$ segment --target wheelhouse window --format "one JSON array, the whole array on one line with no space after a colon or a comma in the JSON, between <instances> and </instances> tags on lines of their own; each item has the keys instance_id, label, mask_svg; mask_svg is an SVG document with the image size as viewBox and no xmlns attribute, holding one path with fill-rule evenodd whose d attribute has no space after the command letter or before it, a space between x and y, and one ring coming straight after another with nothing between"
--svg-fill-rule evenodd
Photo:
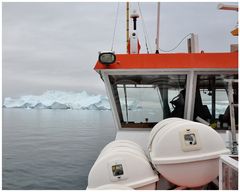
<instances>
[{"instance_id":1,"label":"wheelhouse window","mask_svg":"<svg viewBox=\"0 0 240 192\"><path fill-rule=\"evenodd\" d=\"M121 126L124 128L151 128L157 123L163 119L170 117L182 117L182 119L184 115L185 97L185 92L187 75L111 75L109 77L114 98L115 103L117 108L117 112L120 120Z\"/></svg>"},{"instance_id":2,"label":"wheelhouse window","mask_svg":"<svg viewBox=\"0 0 240 192\"><path fill-rule=\"evenodd\" d=\"M230 125L230 113L228 95L228 83L225 81L228 79L238 79L238 75L224 75L198 75L197 78L196 94L195 98L194 115L194 120L198 122L197 118L201 117L200 118L208 122L213 128L222 129L228 129ZM233 93L234 103L238 103L238 85L233 83ZM235 116L236 126L238 123L238 107L234 107L235 111Z\"/></svg>"}]
</instances>

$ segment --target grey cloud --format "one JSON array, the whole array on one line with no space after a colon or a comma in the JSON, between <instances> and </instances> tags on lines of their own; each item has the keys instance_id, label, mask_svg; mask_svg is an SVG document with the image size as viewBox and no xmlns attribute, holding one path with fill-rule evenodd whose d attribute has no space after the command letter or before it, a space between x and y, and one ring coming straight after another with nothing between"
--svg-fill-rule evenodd
<instances>
[{"instance_id":1,"label":"grey cloud","mask_svg":"<svg viewBox=\"0 0 240 192\"><path fill-rule=\"evenodd\" d=\"M103 50L110 50L112 41L117 3L9 3L3 2L3 29L2 33L3 41L3 97L8 96L15 96L27 94L40 94L45 91L51 89L56 89L72 91L86 90L92 93L100 93L105 94L104 85L98 75L93 69L97 59L98 51ZM230 43L237 43L237 38L231 36L230 32L237 22L237 13L233 12L217 10L217 3L161 3L160 42L160 47L164 49L169 49L176 45L187 33L193 32L198 33L200 42L200 48L207 52L228 51ZM152 52L154 51L155 44L156 22L156 3L140 3L145 23ZM119 3L119 15L114 46L114 50L118 53L125 53L125 3ZM138 23L139 36L142 48L142 52L146 52L142 24L140 19ZM186 41L175 51L178 52L186 52ZM131 3L131 7L139 8L137 3Z\"/></svg>"}]
</instances>

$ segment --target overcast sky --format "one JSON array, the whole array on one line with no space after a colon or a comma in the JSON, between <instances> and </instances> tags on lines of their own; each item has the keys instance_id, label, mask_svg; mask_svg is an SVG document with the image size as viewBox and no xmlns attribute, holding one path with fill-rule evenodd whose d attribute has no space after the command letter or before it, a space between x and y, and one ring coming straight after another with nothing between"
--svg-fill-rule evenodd
<instances>
[{"instance_id":1,"label":"overcast sky","mask_svg":"<svg viewBox=\"0 0 240 192\"><path fill-rule=\"evenodd\" d=\"M93 69L98 57L98 51L111 49L115 21L117 11L118 3L8 3L4 2L2 6L3 18L2 17L3 69L3 96L17 97L22 95L31 94L41 94L48 90L78 91L85 90L91 93L96 93L105 94L104 85L98 75ZM199 37L199 47L206 52L228 52L232 43L237 43L237 38L230 35L230 31L236 26L238 17L237 12L231 11L223 11L217 10L218 3L170 3L166 2L161 4L160 39L160 48L168 50L175 46L183 37L189 33L197 33ZM156 30L156 11L157 7L156 3L140 3L143 19L147 29L147 34L150 50L154 53ZM119 3L119 10L114 47L115 53L125 53L125 3ZM138 23L138 30L143 54L146 51L143 33L141 17ZM186 40L173 52L187 52ZM138 3L131 3L131 9L138 9Z\"/></svg>"}]
</instances>

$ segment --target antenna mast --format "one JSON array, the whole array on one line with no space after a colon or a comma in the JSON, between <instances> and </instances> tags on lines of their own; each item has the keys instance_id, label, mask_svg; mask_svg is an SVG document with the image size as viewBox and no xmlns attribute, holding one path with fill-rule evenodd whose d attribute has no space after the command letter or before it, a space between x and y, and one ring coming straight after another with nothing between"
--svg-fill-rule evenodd
<instances>
[{"instance_id":1,"label":"antenna mast","mask_svg":"<svg viewBox=\"0 0 240 192\"><path fill-rule=\"evenodd\" d=\"M160 2L158 2L157 6L158 4L157 9L157 28L156 43L156 54L160 53L159 52L159 35L160 21Z\"/></svg>"},{"instance_id":2,"label":"antenna mast","mask_svg":"<svg viewBox=\"0 0 240 192\"><path fill-rule=\"evenodd\" d=\"M128 50L128 46L129 36L129 2L126 2L126 50Z\"/></svg>"}]
</instances>

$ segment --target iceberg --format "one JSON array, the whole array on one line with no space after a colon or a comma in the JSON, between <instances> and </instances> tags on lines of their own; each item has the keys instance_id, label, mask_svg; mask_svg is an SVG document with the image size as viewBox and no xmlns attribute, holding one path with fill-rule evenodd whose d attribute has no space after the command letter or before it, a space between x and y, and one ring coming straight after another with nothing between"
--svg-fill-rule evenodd
<instances>
[{"instance_id":1,"label":"iceberg","mask_svg":"<svg viewBox=\"0 0 240 192\"><path fill-rule=\"evenodd\" d=\"M7 97L4 99L3 106L5 108L16 108L39 109L71 109L92 110L111 110L110 104L106 96L98 95L91 95L85 91L77 92L72 92L56 91L52 90L46 92L41 95L27 95L16 98ZM142 108L139 105L139 101L132 98L128 98L128 110L137 110ZM120 104L122 104L121 108L125 110L125 101L121 100Z\"/></svg>"},{"instance_id":2,"label":"iceberg","mask_svg":"<svg viewBox=\"0 0 240 192\"><path fill-rule=\"evenodd\" d=\"M98 95L91 95L85 91L77 92L72 92L56 91L52 90L46 92L41 95L28 95L22 96L19 98L15 98L7 97L5 98L3 103L3 107L8 108L18 108L39 109L73 109L96 110L111 110L110 105L106 96Z\"/></svg>"},{"instance_id":3,"label":"iceberg","mask_svg":"<svg viewBox=\"0 0 240 192\"><path fill-rule=\"evenodd\" d=\"M48 107L42 104L43 103L39 103L35 105L34 108L39 109L44 109Z\"/></svg>"},{"instance_id":4,"label":"iceberg","mask_svg":"<svg viewBox=\"0 0 240 192\"><path fill-rule=\"evenodd\" d=\"M53 109L70 109L70 107L68 105L57 102L55 102L48 108Z\"/></svg>"}]
</instances>

